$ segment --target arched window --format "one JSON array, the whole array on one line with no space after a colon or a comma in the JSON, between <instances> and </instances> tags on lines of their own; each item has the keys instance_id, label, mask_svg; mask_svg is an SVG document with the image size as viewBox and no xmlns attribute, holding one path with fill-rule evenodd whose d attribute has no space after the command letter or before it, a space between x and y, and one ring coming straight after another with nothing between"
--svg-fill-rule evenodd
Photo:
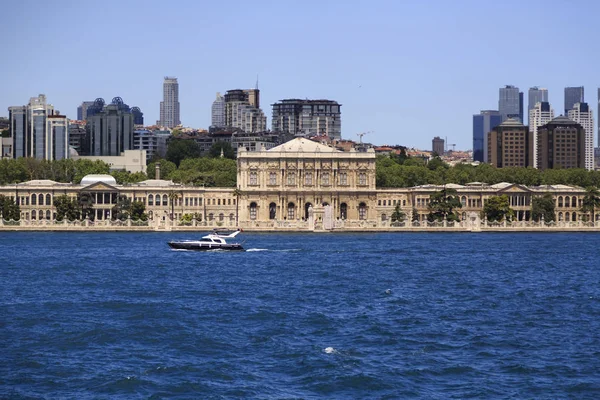
<instances>
[{"instance_id":1,"label":"arched window","mask_svg":"<svg viewBox=\"0 0 600 400\"><path fill-rule=\"evenodd\" d=\"M31 197L31 205L37 205L37 196L36 194L32 194Z\"/></svg>"},{"instance_id":2,"label":"arched window","mask_svg":"<svg viewBox=\"0 0 600 400\"><path fill-rule=\"evenodd\" d=\"M560 196L558 198L558 207L563 207L563 198L564 197Z\"/></svg>"},{"instance_id":3,"label":"arched window","mask_svg":"<svg viewBox=\"0 0 600 400\"><path fill-rule=\"evenodd\" d=\"M359 205L359 219L362 220L366 220L367 208L365 203L363 202L362 201Z\"/></svg>"},{"instance_id":4,"label":"arched window","mask_svg":"<svg viewBox=\"0 0 600 400\"><path fill-rule=\"evenodd\" d=\"M330 184L330 177L329 172L323 172L321 176L322 180L322 184L327 186L328 185Z\"/></svg>"},{"instance_id":5,"label":"arched window","mask_svg":"<svg viewBox=\"0 0 600 400\"><path fill-rule=\"evenodd\" d=\"M221 213L219 215L219 221L224 221L224 215L225 214Z\"/></svg>"},{"instance_id":6,"label":"arched window","mask_svg":"<svg viewBox=\"0 0 600 400\"><path fill-rule=\"evenodd\" d=\"M39 206L40 205L44 205L44 198L43 194L39 194L38 199Z\"/></svg>"},{"instance_id":7,"label":"arched window","mask_svg":"<svg viewBox=\"0 0 600 400\"><path fill-rule=\"evenodd\" d=\"M258 176L256 171L251 171L249 175L249 185L258 185Z\"/></svg>"},{"instance_id":8,"label":"arched window","mask_svg":"<svg viewBox=\"0 0 600 400\"><path fill-rule=\"evenodd\" d=\"M558 214L558 221L563 221L563 214L564 213L560 212Z\"/></svg>"},{"instance_id":9,"label":"arched window","mask_svg":"<svg viewBox=\"0 0 600 400\"><path fill-rule=\"evenodd\" d=\"M462 220L465 221L466 219L466 212L462 212Z\"/></svg>"},{"instance_id":10,"label":"arched window","mask_svg":"<svg viewBox=\"0 0 600 400\"><path fill-rule=\"evenodd\" d=\"M52 195L48 194L46 196L46 205L51 205L52 201L51 200L51 196Z\"/></svg>"},{"instance_id":11,"label":"arched window","mask_svg":"<svg viewBox=\"0 0 600 400\"><path fill-rule=\"evenodd\" d=\"M305 175L305 185L310 186L311 186L313 181L312 178L313 177L312 172L306 172Z\"/></svg>"},{"instance_id":12,"label":"arched window","mask_svg":"<svg viewBox=\"0 0 600 400\"><path fill-rule=\"evenodd\" d=\"M565 221L569 222L570 220L570 214L571 213L567 212L565 214Z\"/></svg>"},{"instance_id":13,"label":"arched window","mask_svg":"<svg viewBox=\"0 0 600 400\"><path fill-rule=\"evenodd\" d=\"M572 215L572 221L577 221L577 216L576 212L573 212Z\"/></svg>"},{"instance_id":14,"label":"arched window","mask_svg":"<svg viewBox=\"0 0 600 400\"><path fill-rule=\"evenodd\" d=\"M213 213L209 213L208 218L209 221L213 221L214 217L214 214Z\"/></svg>"},{"instance_id":15,"label":"arched window","mask_svg":"<svg viewBox=\"0 0 600 400\"><path fill-rule=\"evenodd\" d=\"M148 217L151 221L153 218L153 211L149 211L148 213Z\"/></svg>"},{"instance_id":16,"label":"arched window","mask_svg":"<svg viewBox=\"0 0 600 400\"><path fill-rule=\"evenodd\" d=\"M253 201L250 205L250 219L252 220L256 220L257 216L257 204L254 202Z\"/></svg>"},{"instance_id":17,"label":"arched window","mask_svg":"<svg viewBox=\"0 0 600 400\"><path fill-rule=\"evenodd\" d=\"M273 202L269 204L269 219L272 220L276 218L276 203Z\"/></svg>"},{"instance_id":18,"label":"arched window","mask_svg":"<svg viewBox=\"0 0 600 400\"><path fill-rule=\"evenodd\" d=\"M570 207L570 198L571 197L567 196L565 198L565 207Z\"/></svg>"},{"instance_id":19,"label":"arched window","mask_svg":"<svg viewBox=\"0 0 600 400\"><path fill-rule=\"evenodd\" d=\"M164 206L168 206L168 197L165 193L162 198L162 205Z\"/></svg>"},{"instance_id":20,"label":"arched window","mask_svg":"<svg viewBox=\"0 0 600 400\"><path fill-rule=\"evenodd\" d=\"M229 219L231 222L235 221L235 215L232 213L229 214Z\"/></svg>"},{"instance_id":21,"label":"arched window","mask_svg":"<svg viewBox=\"0 0 600 400\"><path fill-rule=\"evenodd\" d=\"M287 175L287 184L290 185L295 185L295 173L293 172L288 172Z\"/></svg>"},{"instance_id":22,"label":"arched window","mask_svg":"<svg viewBox=\"0 0 600 400\"><path fill-rule=\"evenodd\" d=\"M466 196L462 196L461 199L461 203L462 207L466 207L467 201L467 200Z\"/></svg>"},{"instance_id":23,"label":"arched window","mask_svg":"<svg viewBox=\"0 0 600 400\"><path fill-rule=\"evenodd\" d=\"M313 207L311 206L313 205L309 202L307 202L304 207L305 209L305 213L304 218L307 219L308 219L309 215L309 208Z\"/></svg>"},{"instance_id":24,"label":"arched window","mask_svg":"<svg viewBox=\"0 0 600 400\"><path fill-rule=\"evenodd\" d=\"M289 202L291 203L288 203L288 219L290 220L294 220L295 218L295 205L293 202Z\"/></svg>"},{"instance_id":25,"label":"arched window","mask_svg":"<svg viewBox=\"0 0 600 400\"><path fill-rule=\"evenodd\" d=\"M402 200L402 205L405 206L406 206L406 200L404 200L406 199Z\"/></svg>"},{"instance_id":26,"label":"arched window","mask_svg":"<svg viewBox=\"0 0 600 400\"><path fill-rule=\"evenodd\" d=\"M359 185L367 185L367 180L366 173L359 173Z\"/></svg>"},{"instance_id":27,"label":"arched window","mask_svg":"<svg viewBox=\"0 0 600 400\"><path fill-rule=\"evenodd\" d=\"M341 203L340 208L340 218L343 220L347 219L347 204L345 203Z\"/></svg>"},{"instance_id":28,"label":"arched window","mask_svg":"<svg viewBox=\"0 0 600 400\"><path fill-rule=\"evenodd\" d=\"M574 196L572 197L572 201L571 203L572 207L577 207L577 200L576 196Z\"/></svg>"},{"instance_id":29,"label":"arched window","mask_svg":"<svg viewBox=\"0 0 600 400\"><path fill-rule=\"evenodd\" d=\"M39 210L38 213L39 220L42 220L44 218L44 214L43 210Z\"/></svg>"},{"instance_id":30,"label":"arched window","mask_svg":"<svg viewBox=\"0 0 600 400\"><path fill-rule=\"evenodd\" d=\"M387 216L386 214L382 214L381 217L381 221L384 222L387 220Z\"/></svg>"},{"instance_id":31,"label":"arched window","mask_svg":"<svg viewBox=\"0 0 600 400\"><path fill-rule=\"evenodd\" d=\"M322 205L323 207L328 206L329 206L329 203L327 202L323 202Z\"/></svg>"},{"instance_id":32,"label":"arched window","mask_svg":"<svg viewBox=\"0 0 600 400\"><path fill-rule=\"evenodd\" d=\"M154 197L151 193L149 196L148 194L148 204L149 206L153 206L154 202Z\"/></svg>"},{"instance_id":33,"label":"arched window","mask_svg":"<svg viewBox=\"0 0 600 400\"><path fill-rule=\"evenodd\" d=\"M49 220L51 219L51 212L52 211L48 210L46 212L46 219Z\"/></svg>"},{"instance_id":34,"label":"arched window","mask_svg":"<svg viewBox=\"0 0 600 400\"><path fill-rule=\"evenodd\" d=\"M34 210L32 210L31 214L31 218L32 220L36 220L37 218L37 212Z\"/></svg>"}]
</instances>

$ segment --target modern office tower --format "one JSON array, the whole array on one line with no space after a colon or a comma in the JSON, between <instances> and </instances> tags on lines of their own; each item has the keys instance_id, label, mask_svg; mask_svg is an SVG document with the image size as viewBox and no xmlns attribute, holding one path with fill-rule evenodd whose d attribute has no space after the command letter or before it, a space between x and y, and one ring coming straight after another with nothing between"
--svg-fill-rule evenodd
<instances>
[{"instance_id":1,"label":"modern office tower","mask_svg":"<svg viewBox=\"0 0 600 400\"><path fill-rule=\"evenodd\" d=\"M12 158L25 157L32 157L37 159L56 160L68 158L68 119L56 111L52 105L47 103L45 95L41 94L37 97L33 97L26 106L9 107L9 120L13 143Z\"/></svg>"},{"instance_id":2,"label":"modern office tower","mask_svg":"<svg viewBox=\"0 0 600 400\"><path fill-rule=\"evenodd\" d=\"M528 117L530 122L529 129L533 142L533 166L537 168L537 135L539 127L540 127L550 122L554 117L554 111L548 102L539 102L529 111L529 115Z\"/></svg>"},{"instance_id":3,"label":"modern office tower","mask_svg":"<svg viewBox=\"0 0 600 400\"><path fill-rule=\"evenodd\" d=\"M157 123L157 125L169 128L173 128L181 124L180 117L179 88L177 78L173 77L165 77L163 85L163 100L160 104L160 119Z\"/></svg>"},{"instance_id":4,"label":"modern office tower","mask_svg":"<svg viewBox=\"0 0 600 400\"><path fill-rule=\"evenodd\" d=\"M473 115L473 161L486 162L488 158L487 152L488 150L488 145L487 143L488 137L487 133L502 123L502 115L497 110L482 110L479 114Z\"/></svg>"},{"instance_id":5,"label":"modern office tower","mask_svg":"<svg viewBox=\"0 0 600 400\"><path fill-rule=\"evenodd\" d=\"M86 128L86 122L79 120L75 121L69 121L69 134L68 138L69 142L69 147L77 153L77 155L83 155L81 150L89 147L88 140Z\"/></svg>"},{"instance_id":6,"label":"modern office tower","mask_svg":"<svg viewBox=\"0 0 600 400\"><path fill-rule=\"evenodd\" d=\"M531 110L535 107L538 102L548 102L548 90L544 88L539 88L536 86L529 88L528 95L528 114L527 112L528 120L528 126L532 125L529 119L529 114Z\"/></svg>"},{"instance_id":7,"label":"modern office tower","mask_svg":"<svg viewBox=\"0 0 600 400\"><path fill-rule=\"evenodd\" d=\"M83 101L81 105L77 107L77 120L78 120L82 121L87 119L87 108L95 103L92 101Z\"/></svg>"},{"instance_id":8,"label":"modern office tower","mask_svg":"<svg viewBox=\"0 0 600 400\"><path fill-rule=\"evenodd\" d=\"M131 110L132 115L133 113L134 119L134 124L137 125L144 125L144 120L143 113L139 107L132 107Z\"/></svg>"},{"instance_id":9,"label":"modern office tower","mask_svg":"<svg viewBox=\"0 0 600 400\"><path fill-rule=\"evenodd\" d=\"M584 87L582 86L580 87L566 87L564 90L564 111L565 109L564 116L568 115L568 112L573 109L574 105L577 103L584 103Z\"/></svg>"},{"instance_id":10,"label":"modern office tower","mask_svg":"<svg viewBox=\"0 0 600 400\"><path fill-rule=\"evenodd\" d=\"M305 136L326 135L333 139L341 139L341 105L337 101L329 100L318 100L284 99L272 105L272 131L277 132L291 134L295 136Z\"/></svg>"},{"instance_id":11,"label":"modern office tower","mask_svg":"<svg viewBox=\"0 0 600 400\"><path fill-rule=\"evenodd\" d=\"M436 155L442 156L445 152L445 140L437 136L433 138L432 143L432 152L438 154Z\"/></svg>"},{"instance_id":12,"label":"modern office tower","mask_svg":"<svg viewBox=\"0 0 600 400\"><path fill-rule=\"evenodd\" d=\"M505 121L488 133L488 157L487 162L499 168L506 167L534 167L533 155L533 138L529 128L516 119L511 118Z\"/></svg>"},{"instance_id":13,"label":"modern office tower","mask_svg":"<svg viewBox=\"0 0 600 400\"><path fill-rule=\"evenodd\" d=\"M87 127L89 142L87 149L83 149L85 153L79 155L102 156L119 156L121 152L134 149L133 144L134 117L128 105L124 103L120 97L115 97L110 104L104 106L103 110L88 118Z\"/></svg>"},{"instance_id":14,"label":"modern office tower","mask_svg":"<svg viewBox=\"0 0 600 400\"><path fill-rule=\"evenodd\" d=\"M519 92L519 88L511 85L506 85L505 87L499 89L499 111L502 116L503 121L509 118L517 118L523 123L523 93Z\"/></svg>"},{"instance_id":15,"label":"modern office tower","mask_svg":"<svg viewBox=\"0 0 600 400\"><path fill-rule=\"evenodd\" d=\"M211 127L225 127L225 100L221 93L217 92L216 94L216 98L212 105L211 114Z\"/></svg>"},{"instance_id":16,"label":"modern office tower","mask_svg":"<svg viewBox=\"0 0 600 400\"><path fill-rule=\"evenodd\" d=\"M589 170L594 170L594 152L593 141L594 125L593 112L587 103L583 102L581 103L576 103L571 111L570 109L567 115L569 119L581 125L585 131L585 168Z\"/></svg>"},{"instance_id":17,"label":"modern office tower","mask_svg":"<svg viewBox=\"0 0 600 400\"><path fill-rule=\"evenodd\" d=\"M224 97L225 105L225 127L238 128L249 133L262 132L266 130L266 117L261 109L250 104L250 91L254 91L252 95L255 105L259 98L259 93L258 89L250 90L244 90L237 89L227 91Z\"/></svg>"},{"instance_id":18,"label":"modern office tower","mask_svg":"<svg viewBox=\"0 0 600 400\"><path fill-rule=\"evenodd\" d=\"M583 127L579 124L563 116L559 116L545 125L541 126L538 130L537 140L538 144L537 164L539 169L565 168L585 168L585 132Z\"/></svg>"}]
</instances>

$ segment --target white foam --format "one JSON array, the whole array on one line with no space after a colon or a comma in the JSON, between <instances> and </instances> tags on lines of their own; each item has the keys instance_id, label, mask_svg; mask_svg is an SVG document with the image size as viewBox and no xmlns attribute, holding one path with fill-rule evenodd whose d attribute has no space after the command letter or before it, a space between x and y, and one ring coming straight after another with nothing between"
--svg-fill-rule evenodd
<instances>
[{"instance_id":1,"label":"white foam","mask_svg":"<svg viewBox=\"0 0 600 400\"><path fill-rule=\"evenodd\" d=\"M328 347L324 349L324 352L328 354L330 354L337 353L337 349L336 351L333 347Z\"/></svg>"}]
</instances>

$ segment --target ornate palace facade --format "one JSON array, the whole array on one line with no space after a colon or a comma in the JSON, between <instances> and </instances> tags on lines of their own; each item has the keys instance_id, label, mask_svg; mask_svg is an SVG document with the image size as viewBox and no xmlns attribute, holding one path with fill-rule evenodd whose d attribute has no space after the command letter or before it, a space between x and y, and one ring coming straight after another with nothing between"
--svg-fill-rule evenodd
<instances>
[{"instance_id":1,"label":"ornate palace facade","mask_svg":"<svg viewBox=\"0 0 600 400\"><path fill-rule=\"evenodd\" d=\"M426 220L430 196L445 187L432 185L407 188L376 188L375 154L373 150L344 152L303 138L297 138L271 149L249 152L242 150L238 153L237 188L208 188L182 185L166 180L149 180L133 184L119 185L108 175L85 177L80 184L68 184L45 180L32 181L0 187L0 194L15 199L20 205L22 225L55 220L54 198L64 195L74 198L84 192L93 199L94 222L112 219L113 208L120 196L142 202L153 226L165 225L178 226L183 215L194 215L194 225L235 227L265 229L331 229L382 228L389 227L391 215L398 203L409 219ZM447 184L446 188L456 189L462 203L461 214L464 220L470 215L479 214L489 196L507 194L518 221L530 221L532 198L550 192L555 200L557 221L579 221L582 216L580 212L585 189L561 185L529 187L507 183L492 185L473 183L465 185Z\"/></svg>"}]
</instances>

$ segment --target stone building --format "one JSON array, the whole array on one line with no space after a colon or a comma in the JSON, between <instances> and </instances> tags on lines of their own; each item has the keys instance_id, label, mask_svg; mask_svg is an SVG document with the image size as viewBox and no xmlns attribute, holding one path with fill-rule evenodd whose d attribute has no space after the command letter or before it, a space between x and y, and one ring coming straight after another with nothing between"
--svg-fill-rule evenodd
<instances>
[{"instance_id":1,"label":"stone building","mask_svg":"<svg viewBox=\"0 0 600 400\"><path fill-rule=\"evenodd\" d=\"M390 227L390 217L398 205L409 221L426 222L431 195L444 189L455 189L463 207L456 211L464 222L471 216L480 214L488 198L499 195L507 195L517 221L530 221L533 198L550 192L555 200L556 221L562 222L581 221L583 216L580 210L586 192L583 188L561 185L529 187L510 183L487 184L476 182L464 184L428 185L406 188L376 188L375 152L340 151L304 138L297 138L276 147L252 152L241 149L238 155L237 188L209 188L184 185L160 179L160 169L156 174L157 178L133 184L120 185L109 175L86 176L79 184L59 183L48 180L36 180L0 187L0 195L8 196L18 202L21 212L21 225L52 224L56 216L55 199L63 195L75 198L84 193L93 199L94 223L113 219L113 208L121 196L144 204L152 226L156 228L181 225L183 215L193 216L196 226L242 228L272 230L338 230L385 229Z\"/></svg>"}]
</instances>

